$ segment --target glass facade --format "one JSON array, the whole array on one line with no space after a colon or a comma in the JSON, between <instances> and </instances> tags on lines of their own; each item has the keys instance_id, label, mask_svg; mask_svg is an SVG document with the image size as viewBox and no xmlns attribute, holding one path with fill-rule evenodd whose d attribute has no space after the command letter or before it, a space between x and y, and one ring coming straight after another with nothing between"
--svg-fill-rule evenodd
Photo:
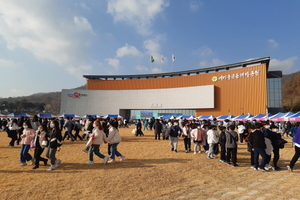
<instances>
[{"instance_id":1,"label":"glass facade","mask_svg":"<svg viewBox=\"0 0 300 200\"><path fill-rule=\"evenodd\" d=\"M191 115L196 117L198 116L195 116L195 110L193 110L173 109L171 110L130 110L130 113L131 119L142 119L149 118L153 117L156 118L163 115L173 115L177 117L177 116L186 115Z\"/></svg>"},{"instance_id":2,"label":"glass facade","mask_svg":"<svg viewBox=\"0 0 300 200\"><path fill-rule=\"evenodd\" d=\"M271 108L281 108L283 107L282 102L282 79L280 78L269 78L268 80L267 78L268 96L268 107Z\"/></svg>"}]
</instances>

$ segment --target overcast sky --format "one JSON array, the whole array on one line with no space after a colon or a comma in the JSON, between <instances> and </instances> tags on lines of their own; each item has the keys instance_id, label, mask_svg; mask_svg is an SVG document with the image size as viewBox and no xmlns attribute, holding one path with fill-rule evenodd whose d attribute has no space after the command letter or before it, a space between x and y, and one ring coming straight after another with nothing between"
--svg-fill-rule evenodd
<instances>
[{"instance_id":1,"label":"overcast sky","mask_svg":"<svg viewBox=\"0 0 300 200\"><path fill-rule=\"evenodd\" d=\"M0 97L23 96L41 92L53 92L77 87L86 84L83 75L134 74L154 73L174 71L179 71L230 64L253 58L271 57L270 70L282 70L284 74L292 73L300 70L300 22L300 1L296 0L287 1L279 0L250 1L232 0L227 1L207 0L84 0L7 0L0 0L0 71L1 78ZM177 58L172 67L172 53ZM150 60L151 54L155 60L151 65ZM164 64L160 61L164 57Z\"/></svg>"}]
</instances>

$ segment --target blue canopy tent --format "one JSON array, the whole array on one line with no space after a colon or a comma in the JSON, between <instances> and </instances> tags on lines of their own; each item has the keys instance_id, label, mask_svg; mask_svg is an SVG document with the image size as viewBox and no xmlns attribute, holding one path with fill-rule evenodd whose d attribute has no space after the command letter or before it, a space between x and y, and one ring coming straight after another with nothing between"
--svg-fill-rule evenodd
<instances>
[{"instance_id":1,"label":"blue canopy tent","mask_svg":"<svg viewBox=\"0 0 300 200\"><path fill-rule=\"evenodd\" d=\"M264 114L259 114L253 117L252 120L256 120L263 121L268 119L266 118L269 118L274 115L270 113L266 114L268 115Z\"/></svg>"},{"instance_id":2,"label":"blue canopy tent","mask_svg":"<svg viewBox=\"0 0 300 200\"><path fill-rule=\"evenodd\" d=\"M211 120L217 117L214 116L212 115L202 115L197 118L200 120L205 120L203 119L207 120L210 119Z\"/></svg>"},{"instance_id":3,"label":"blue canopy tent","mask_svg":"<svg viewBox=\"0 0 300 200\"><path fill-rule=\"evenodd\" d=\"M265 117L267 115L263 114L259 114L255 116L251 119L259 120L261 118Z\"/></svg>"},{"instance_id":4,"label":"blue canopy tent","mask_svg":"<svg viewBox=\"0 0 300 200\"><path fill-rule=\"evenodd\" d=\"M231 120L232 119L235 117L232 115L222 115L218 117L217 118L218 121L223 121L227 119Z\"/></svg>"},{"instance_id":5,"label":"blue canopy tent","mask_svg":"<svg viewBox=\"0 0 300 200\"><path fill-rule=\"evenodd\" d=\"M177 117L175 118L177 119L181 119L179 118L190 120L194 119L195 117L191 115L182 115Z\"/></svg>"},{"instance_id":6,"label":"blue canopy tent","mask_svg":"<svg viewBox=\"0 0 300 200\"><path fill-rule=\"evenodd\" d=\"M280 112L276 114L272 116L271 116L269 120L274 121L284 121L286 117L287 118L291 116L295 114L293 112L283 113Z\"/></svg>"},{"instance_id":7,"label":"blue canopy tent","mask_svg":"<svg viewBox=\"0 0 300 200\"><path fill-rule=\"evenodd\" d=\"M51 114L38 114L36 115L40 118L55 118L58 117Z\"/></svg>"},{"instance_id":8,"label":"blue canopy tent","mask_svg":"<svg viewBox=\"0 0 300 200\"><path fill-rule=\"evenodd\" d=\"M60 115L59 118L63 117L62 118L68 117L75 118L80 118L80 116L73 114L62 114L64 115Z\"/></svg>"},{"instance_id":9,"label":"blue canopy tent","mask_svg":"<svg viewBox=\"0 0 300 200\"><path fill-rule=\"evenodd\" d=\"M31 117L33 116L26 114L28 113L11 113L6 116L9 118L14 118L27 117Z\"/></svg>"},{"instance_id":10,"label":"blue canopy tent","mask_svg":"<svg viewBox=\"0 0 300 200\"><path fill-rule=\"evenodd\" d=\"M253 115L249 114L247 115L240 115L234 118L234 120L239 121L245 121L249 120L253 117L255 117Z\"/></svg>"},{"instance_id":11,"label":"blue canopy tent","mask_svg":"<svg viewBox=\"0 0 300 200\"><path fill-rule=\"evenodd\" d=\"M115 118L119 119L124 118L122 116L118 115L112 115L110 114L102 117L106 119L107 118Z\"/></svg>"},{"instance_id":12,"label":"blue canopy tent","mask_svg":"<svg viewBox=\"0 0 300 200\"><path fill-rule=\"evenodd\" d=\"M300 112L297 112L297 113L289 117L288 116L288 121L300 121Z\"/></svg>"},{"instance_id":13,"label":"blue canopy tent","mask_svg":"<svg viewBox=\"0 0 300 200\"><path fill-rule=\"evenodd\" d=\"M80 118L85 118L83 119L90 117L96 118L100 118L100 116L98 115L85 115L82 117Z\"/></svg>"}]
</instances>

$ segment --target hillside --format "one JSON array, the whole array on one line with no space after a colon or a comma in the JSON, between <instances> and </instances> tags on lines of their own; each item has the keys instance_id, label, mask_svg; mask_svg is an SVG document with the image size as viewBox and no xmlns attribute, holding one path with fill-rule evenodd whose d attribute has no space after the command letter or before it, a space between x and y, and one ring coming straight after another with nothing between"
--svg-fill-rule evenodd
<instances>
[{"instance_id":1,"label":"hillside","mask_svg":"<svg viewBox=\"0 0 300 200\"><path fill-rule=\"evenodd\" d=\"M27 96L15 97L4 98L0 98L1 105L0 107L0 111L4 112L6 108L7 113L8 112L27 112L33 114L37 112L45 111L54 114L60 114L61 96L61 92L51 92L49 93L38 93ZM36 105L40 106L42 103L42 108L39 110L34 110L34 111L30 109L26 110L22 110L21 108L18 109L17 107L24 107L24 104L29 104L29 102ZM73 89L85 89L85 85L79 87ZM2 106L6 104L5 108ZM11 108L14 107L15 109Z\"/></svg>"},{"instance_id":2,"label":"hillside","mask_svg":"<svg viewBox=\"0 0 300 200\"><path fill-rule=\"evenodd\" d=\"M287 75L284 75L282 79L283 99L283 104L286 110L286 111L290 111L295 112L300 110L300 71Z\"/></svg>"}]
</instances>

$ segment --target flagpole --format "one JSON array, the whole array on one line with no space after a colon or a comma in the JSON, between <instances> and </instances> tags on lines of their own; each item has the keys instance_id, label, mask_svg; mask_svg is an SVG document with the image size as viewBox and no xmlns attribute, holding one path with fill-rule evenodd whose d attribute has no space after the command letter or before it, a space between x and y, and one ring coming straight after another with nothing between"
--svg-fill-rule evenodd
<instances>
[{"instance_id":1,"label":"flagpole","mask_svg":"<svg viewBox=\"0 0 300 200\"><path fill-rule=\"evenodd\" d=\"M152 56L150 54L150 73L152 73Z\"/></svg>"},{"instance_id":2,"label":"flagpole","mask_svg":"<svg viewBox=\"0 0 300 200\"><path fill-rule=\"evenodd\" d=\"M173 54L172 52L171 61L172 61L171 72L173 72Z\"/></svg>"},{"instance_id":3,"label":"flagpole","mask_svg":"<svg viewBox=\"0 0 300 200\"><path fill-rule=\"evenodd\" d=\"M161 71L163 71L163 66L164 60L163 55L161 55Z\"/></svg>"}]
</instances>

